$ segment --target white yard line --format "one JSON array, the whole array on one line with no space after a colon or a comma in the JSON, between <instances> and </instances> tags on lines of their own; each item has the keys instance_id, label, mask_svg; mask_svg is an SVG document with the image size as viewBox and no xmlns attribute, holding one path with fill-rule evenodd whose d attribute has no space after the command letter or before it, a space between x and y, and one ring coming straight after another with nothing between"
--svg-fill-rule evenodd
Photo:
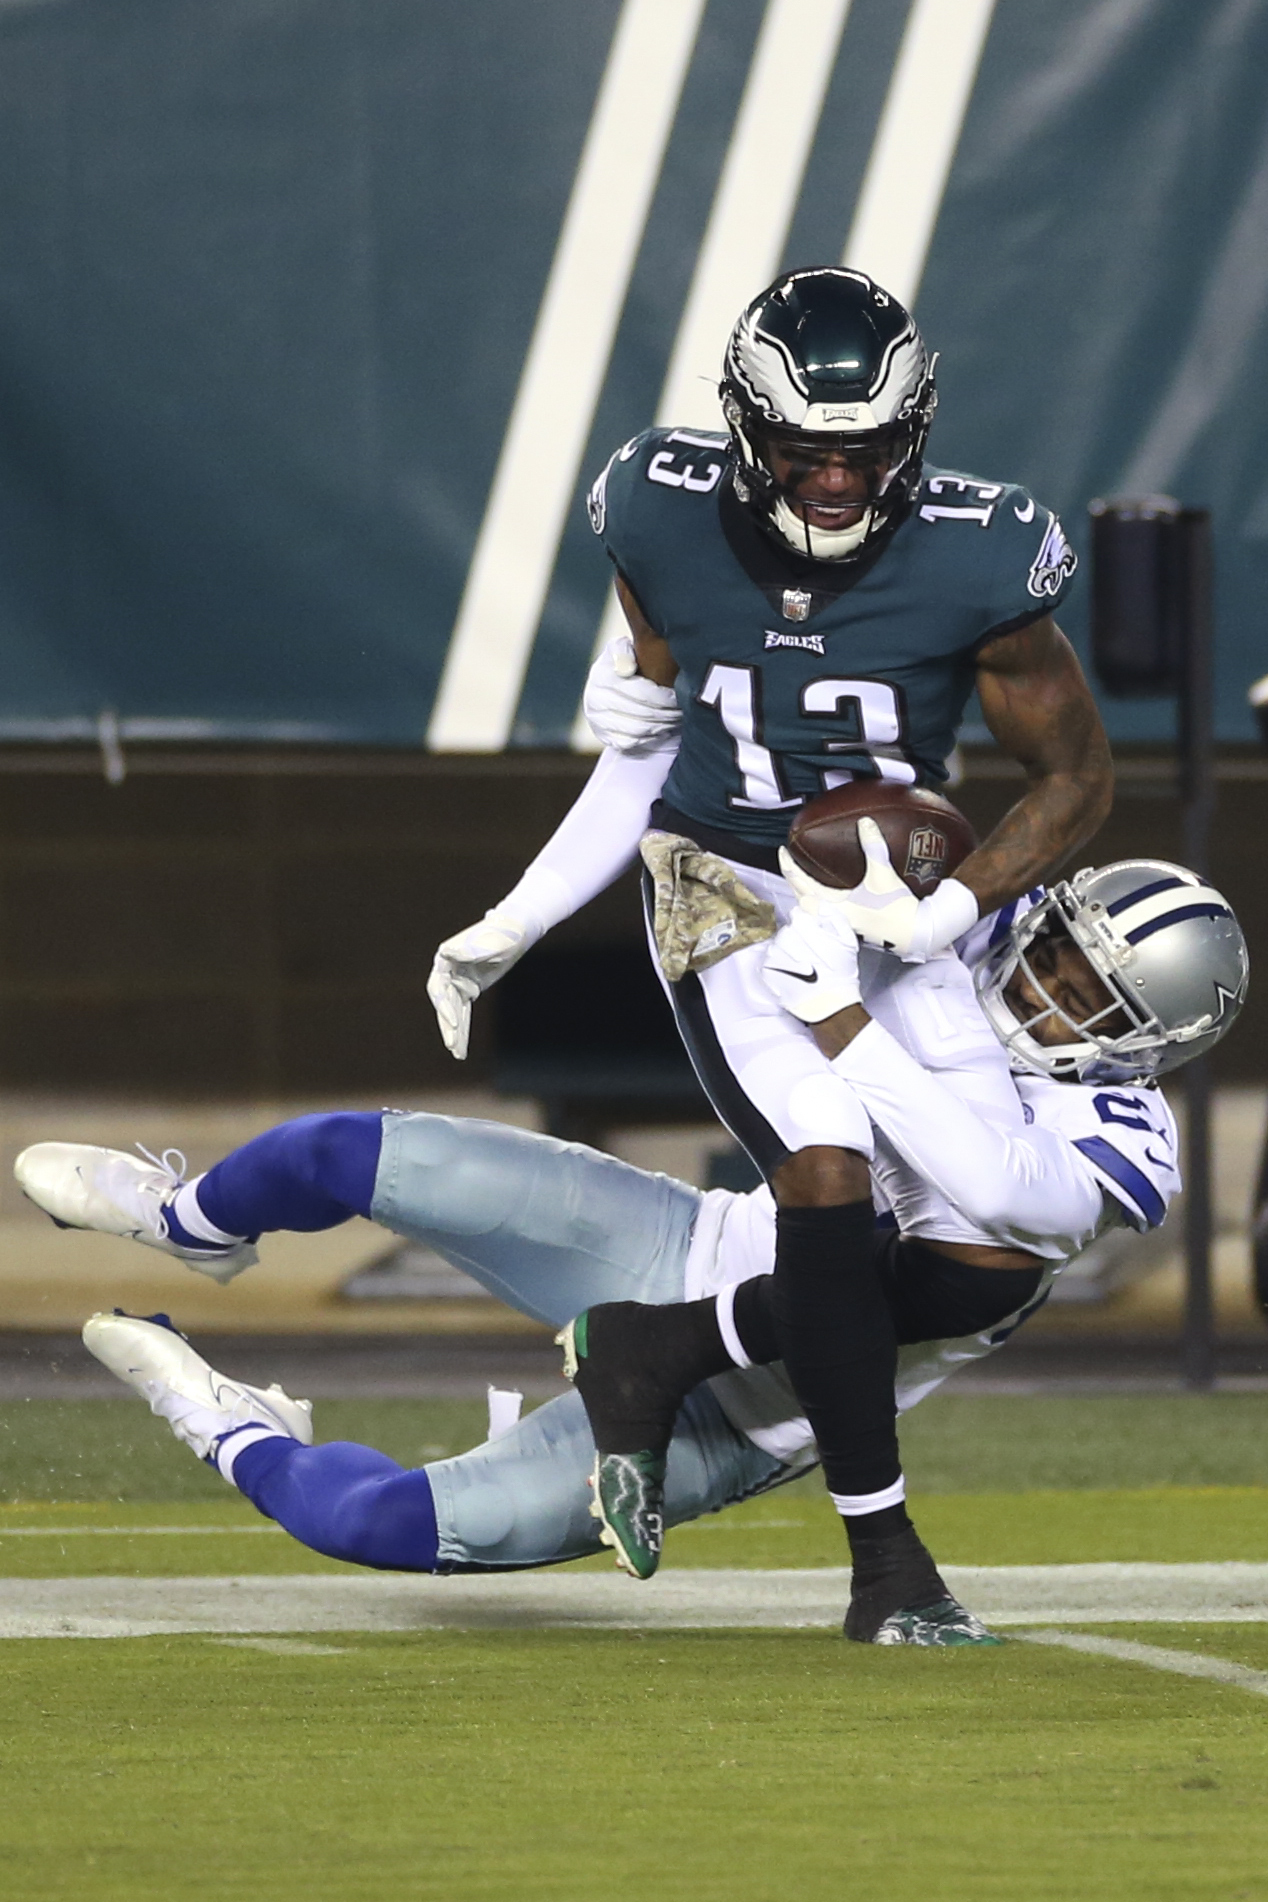
<instances>
[{"instance_id":1,"label":"white yard line","mask_svg":"<svg viewBox=\"0 0 1268 1902\"><path fill-rule=\"evenodd\" d=\"M283 1529L275 1524L259 1525L227 1526L181 1525L0 1527L0 1538L27 1537L109 1536L114 1537L160 1536L248 1536L262 1533L276 1535Z\"/></svg>"},{"instance_id":2,"label":"white yard line","mask_svg":"<svg viewBox=\"0 0 1268 1902\"><path fill-rule=\"evenodd\" d=\"M667 1568L643 1586L616 1574L560 1571L443 1578L394 1574L310 1574L156 1578L111 1577L0 1580L0 1637L119 1637L166 1633L305 1633L333 1631L524 1628L664 1629L836 1627L842 1618L848 1593L848 1573L840 1569L758 1570ZM1170 1622L1268 1622L1268 1565L1232 1563L1204 1565L1101 1565L943 1569L950 1588L992 1625Z\"/></svg>"},{"instance_id":3,"label":"white yard line","mask_svg":"<svg viewBox=\"0 0 1268 1902\"><path fill-rule=\"evenodd\" d=\"M1084 1633L1070 1633L1057 1630L1040 1630L1017 1633L1024 1641L1112 1659L1193 1678L1205 1679L1233 1686L1255 1695L1268 1697L1268 1673L1224 1659L1124 1640L1112 1639Z\"/></svg>"},{"instance_id":4,"label":"white yard line","mask_svg":"<svg viewBox=\"0 0 1268 1902\"><path fill-rule=\"evenodd\" d=\"M323 1645L290 1638L212 1637L209 1642L225 1647L252 1650L280 1656L327 1656L348 1655L350 1647Z\"/></svg>"}]
</instances>

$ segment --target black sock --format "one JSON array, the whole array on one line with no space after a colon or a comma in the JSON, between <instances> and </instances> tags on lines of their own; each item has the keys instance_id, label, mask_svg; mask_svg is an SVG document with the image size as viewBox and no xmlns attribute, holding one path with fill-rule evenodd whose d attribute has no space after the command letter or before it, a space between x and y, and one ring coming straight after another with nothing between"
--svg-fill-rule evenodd
<instances>
[{"instance_id":1,"label":"black sock","mask_svg":"<svg viewBox=\"0 0 1268 1902\"><path fill-rule=\"evenodd\" d=\"M882 1623L898 1611L928 1607L949 1594L931 1556L911 1523L886 1536L866 1536L846 1520L852 1559L851 1598L844 1625L845 1637L862 1642L872 1642ZM879 1520L883 1514L866 1515L867 1520Z\"/></svg>"},{"instance_id":2,"label":"black sock","mask_svg":"<svg viewBox=\"0 0 1268 1902\"><path fill-rule=\"evenodd\" d=\"M752 1365L765 1365L780 1359L780 1348L772 1309L773 1275L767 1274L754 1277L740 1284L735 1290L732 1312L736 1335Z\"/></svg>"},{"instance_id":3,"label":"black sock","mask_svg":"<svg viewBox=\"0 0 1268 1902\"><path fill-rule=\"evenodd\" d=\"M814 1432L829 1491L854 1497L888 1490L900 1477L894 1388L898 1351L894 1326L874 1260L874 1214L870 1200L827 1207L778 1209L771 1308L781 1357Z\"/></svg>"},{"instance_id":4,"label":"black sock","mask_svg":"<svg viewBox=\"0 0 1268 1902\"><path fill-rule=\"evenodd\" d=\"M585 1354L580 1361L575 1384L582 1396L598 1448L602 1453L627 1453L664 1448L683 1399L702 1381L735 1366L718 1329L714 1296L686 1303L653 1305L625 1302L603 1304L587 1311Z\"/></svg>"},{"instance_id":5,"label":"black sock","mask_svg":"<svg viewBox=\"0 0 1268 1902\"><path fill-rule=\"evenodd\" d=\"M842 1516L852 1555L856 1548L870 1540L889 1538L907 1529L911 1524L905 1503L900 1503L868 1514Z\"/></svg>"}]
</instances>

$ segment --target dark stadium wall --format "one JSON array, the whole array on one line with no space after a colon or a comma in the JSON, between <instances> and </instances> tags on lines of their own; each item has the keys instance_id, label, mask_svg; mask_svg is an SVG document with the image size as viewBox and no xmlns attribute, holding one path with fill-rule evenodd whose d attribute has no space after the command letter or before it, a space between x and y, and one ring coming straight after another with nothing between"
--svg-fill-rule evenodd
<instances>
[{"instance_id":1,"label":"dark stadium wall","mask_svg":"<svg viewBox=\"0 0 1268 1902\"><path fill-rule=\"evenodd\" d=\"M1082 543L1085 505L1096 493L1165 490L1215 511L1219 584L1219 728L1225 741L1250 738L1245 686L1263 670L1268 542L1266 315L1268 308L1268 4L1234 0L545 0L449 8L402 0L46 0L0 9L0 536L0 743L84 740L106 714L129 743L226 740L475 749L567 747L608 581L580 505L585 481L616 443L670 405L677 421L707 421L721 333L741 302L783 262L855 261L908 295L942 359L936 460L1029 483ZM1108 705L1119 738L1162 738L1171 730L1166 702Z\"/></svg>"},{"instance_id":2,"label":"dark stadium wall","mask_svg":"<svg viewBox=\"0 0 1268 1902\"><path fill-rule=\"evenodd\" d=\"M473 920L506 890L574 798L587 764L555 754L480 763L404 756L339 774L295 756L288 771L214 771L168 751L167 769L152 755L120 786L107 785L90 755L77 759L82 771L0 771L0 1086L11 1089L237 1098L389 1101L414 1091L487 1085L492 1075L499 990L475 1008L471 1059L460 1067L445 1053L424 988L436 941ZM1256 966L1268 955L1268 886L1246 841L1268 837L1268 761L1225 761L1215 825L1211 876L1238 909ZM1114 814L1077 863L1144 854L1175 858L1181 852L1179 813L1160 759L1126 761ZM554 934L525 963L584 947L635 951L640 973L647 960L637 892L628 877ZM1268 1040L1268 986L1253 982L1245 1014L1213 1059L1218 1081L1263 1081ZM1020 784L991 759L980 764L954 797L983 833L1017 795Z\"/></svg>"}]
</instances>

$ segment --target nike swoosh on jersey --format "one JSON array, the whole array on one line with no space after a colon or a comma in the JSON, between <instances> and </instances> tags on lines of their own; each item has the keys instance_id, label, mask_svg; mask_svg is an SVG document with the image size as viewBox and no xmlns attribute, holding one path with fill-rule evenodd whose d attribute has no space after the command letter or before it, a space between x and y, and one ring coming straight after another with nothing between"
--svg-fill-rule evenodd
<instances>
[{"instance_id":1,"label":"nike swoosh on jersey","mask_svg":"<svg viewBox=\"0 0 1268 1902\"><path fill-rule=\"evenodd\" d=\"M1014 505L1014 513L1019 522L1027 523L1033 519L1036 507L1035 499L1031 497L1024 508Z\"/></svg>"},{"instance_id":2,"label":"nike swoosh on jersey","mask_svg":"<svg viewBox=\"0 0 1268 1902\"><path fill-rule=\"evenodd\" d=\"M815 983L818 978L818 971L813 969L808 972L795 971L784 967L768 966L766 968L769 974L787 976L806 983Z\"/></svg>"}]
</instances>

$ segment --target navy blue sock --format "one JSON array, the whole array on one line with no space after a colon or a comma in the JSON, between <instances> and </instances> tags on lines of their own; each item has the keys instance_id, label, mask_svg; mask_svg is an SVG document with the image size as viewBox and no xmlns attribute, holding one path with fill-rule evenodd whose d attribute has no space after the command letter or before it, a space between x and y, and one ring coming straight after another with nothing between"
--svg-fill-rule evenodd
<instances>
[{"instance_id":1,"label":"navy blue sock","mask_svg":"<svg viewBox=\"0 0 1268 1902\"><path fill-rule=\"evenodd\" d=\"M216 1252L217 1244L210 1242L204 1237L193 1236L183 1226L176 1215L173 1201L164 1205L168 1239L175 1244L190 1251L211 1255ZM246 1238L254 1242L258 1237L253 1233ZM231 1245L226 1245L221 1253L229 1253Z\"/></svg>"},{"instance_id":2,"label":"navy blue sock","mask_svg":"<svg viewBox=\"0 0 1268 1902\"><path fill-rule=\"evenodd\" d=\"M368 1567L427 1572L435 1570L439 1534L430 1484L424 1469L407 1470L381 1452L354 1443L336 1442L310 1447L286 1438L268 1438L244 1447L234 1462L234 1483L259 1509L304 1545L327 1556Z\"/></svg>"},{"instance_id":3,"label":"navy blue sock","mask_svg":"<svg viewBox=\"0 0 1268 1902\"><path fill-rule=\"evenodd\" d=\"M282 1230L313 1232L337 1226L355 1214L370 1215L382 1138L381 1112L336 1112L300 1117L266 1132L231 1153L207 1172L197 1187L197 1202L209 1221L228 1235L254 1237L263 1232Z\"/></svg>"}]
</instances>

